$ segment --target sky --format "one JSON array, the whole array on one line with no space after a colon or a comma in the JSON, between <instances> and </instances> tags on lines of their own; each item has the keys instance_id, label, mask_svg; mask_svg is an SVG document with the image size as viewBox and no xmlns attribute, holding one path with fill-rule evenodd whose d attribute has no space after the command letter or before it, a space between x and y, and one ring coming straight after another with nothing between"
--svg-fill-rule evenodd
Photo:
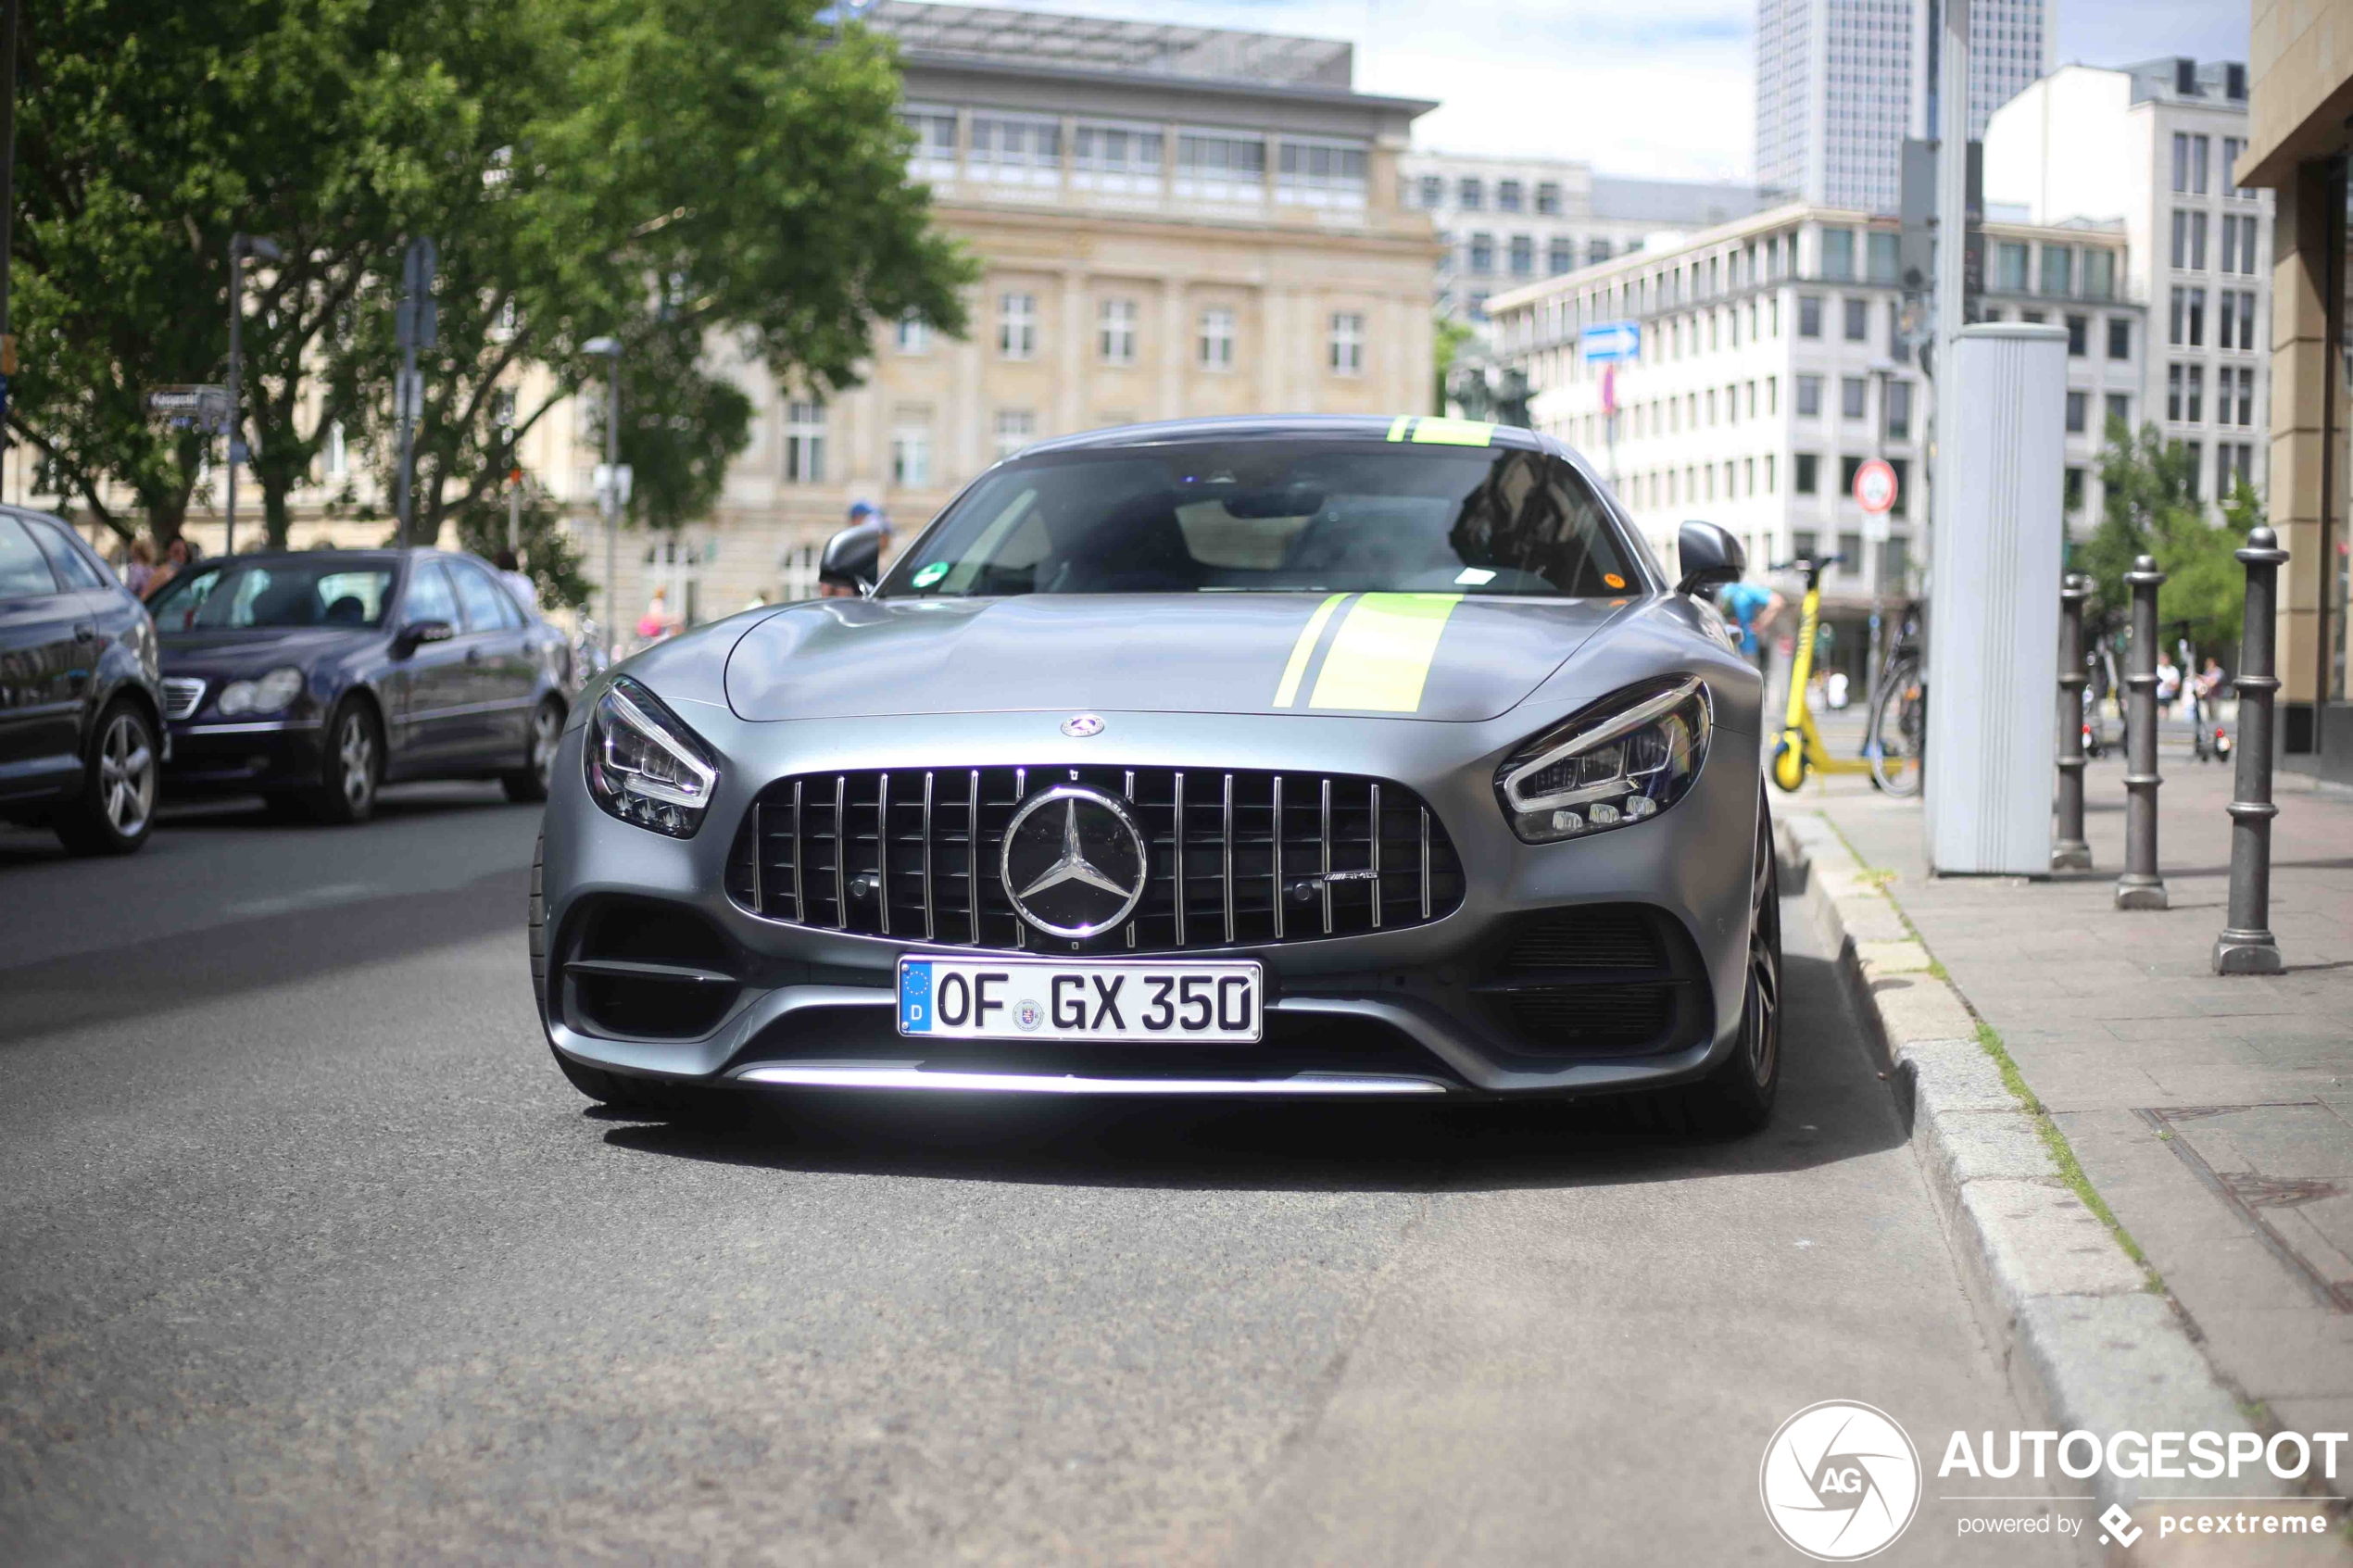
<instances>
[{"instance_id":1,"label":"sky","mask_svg":"<svg viewBox=\"0 0 2353 1568\"><path fill-rule=\"evenodd\" d=\"M1416 124L1417 145L1453 152L1589 159L1601 172L1635 176L1743 180L1753 170L1755 0L996 0L1024 8L1345 39L1356 44L1358 90L1441 102ZM2244 60L2249 28L2249 0L2050 0L2058 12L2058 60L2111 65L2167 55Z\"/></svg>"}]
</instances>

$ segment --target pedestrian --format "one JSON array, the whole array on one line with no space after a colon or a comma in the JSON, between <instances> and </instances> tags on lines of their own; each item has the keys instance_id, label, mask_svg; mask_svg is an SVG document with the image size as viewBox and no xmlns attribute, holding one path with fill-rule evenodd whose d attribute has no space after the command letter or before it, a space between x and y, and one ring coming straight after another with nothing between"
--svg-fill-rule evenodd
<instances>
[{"instance_id":1,"label":"pedestrian","mask_svg":"<svg viewBox=\"0 0 2353 1568\"><path fill-rule=\"evenodd\" d=\"M653 592L647 611L636 625L637 636L641 646L657 642L677 630L676 622L670 617L665 586L657 586Z\"/></svg>"},{"instance_id":2,"label":"pedestrian","mask_svg":"<svg viewBox=\"0 0 2353 1568\"><path fill-rule=\"evenodd\" d=\"M1718 608L1738 630L1741 651L1763 671L1767 668L1764 636L1786 605L1780 594L1761 584L1741 580L1726 586L1718 596Z\"/></svg>"},{"instance_id":3,"label":"pedestrian","mask_svg":"<svg viewBox=\"0 0 2353 1568\"><path fill-rule=\"evenodd\" d=\"M852 502L849 511L848 525L853 528L869 524L878 531L877 552L877 571L886 563L893 531L887 515L866 499L861 498ZM846 586L820 582L818 595L823 597L856 596L856 591Z\"/></svg>"},{"instance_id":4,"label":"pedestrian","mask_svg":"<svg viewBox=\"0 0 2353 1568\"><path fill-rule=\"evenodd\" d=\"M2155 695L2157 707L2160 712L2170 713L2182 692L2182 670L2172 662L2171 655L2160 652L2156 671L2157 683Z\"/></svg>"},{"instance_id":5,"label":"pedestrian","mask_svg":"<svg viewBox=\"0 0 2353 1568\"><path fill-rule=\"evenodd\" d=\"M165 547L162 560L155 568L142 595L142 598L152 598L164 586L194 562L197 556L196 548L184 534L175 536Z\"/></svg>"},{"instance_id":6,"label":"pedestrian","mask_svg":"<svg viewBox=\"0 0 2353 1568\"><path fill-rule=\"evenodd\" d=\"M149 583L156 576L155 553L151 544L145 537L132 540L120 575L124 585L135 596L144 597Z\"/></svg>"},{"instance_id":7,"label":"pedestrian","mask_svg":"<svg viewBox=\"0 0 2353 1568\"><path fill-rule=\"evenodd\" d=\"M501 548L493 557L494 563L508 585L514 593L530 614L536 616L538 609L535 583L530 576L520 571L518 558L511 549Z\"/></svg>"}]
</instances>

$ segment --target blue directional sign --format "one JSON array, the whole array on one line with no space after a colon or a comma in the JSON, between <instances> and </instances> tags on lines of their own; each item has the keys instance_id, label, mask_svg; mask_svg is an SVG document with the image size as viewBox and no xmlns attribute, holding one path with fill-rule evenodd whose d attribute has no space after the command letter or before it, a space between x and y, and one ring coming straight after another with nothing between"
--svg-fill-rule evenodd
<instances>
[{"instance_id":1,"label":"blue directional sign","mask_svg":"<svg viewBox=\"0 0 2353 1568\"><path fill-rule=\"evenodd\" d=\"M1580 350L1583 360L1589 363L1623 360L1638 358L1641 350L1642 331L1639 322L1628 320L1588 325L1580 332Z\"/></svg>"}]
</instances>

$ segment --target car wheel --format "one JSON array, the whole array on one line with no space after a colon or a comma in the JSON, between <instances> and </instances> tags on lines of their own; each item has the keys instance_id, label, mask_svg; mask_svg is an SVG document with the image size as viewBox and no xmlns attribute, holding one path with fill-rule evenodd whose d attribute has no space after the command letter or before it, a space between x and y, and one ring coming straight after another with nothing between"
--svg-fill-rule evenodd
<instances>
[{"instance_id":1,"label":"car wheel","mask_svg":"<svg viewBox=\"0 0 2353 1568\"><path fill-rule=\"evenodd\" d=\"M157 746L152 721L134 702L118 699L103 712L95 728L82 789L55 822L57 835L69 849L79 854L127 854L137 850L151 834L158 783Z\"/></svg>"},{"instance_id":2,"label":"car wheel","mask_svg":"<svg viewBox=\"0 0 2353 1568\"><path fill-rule=\"evenodd\" d=\"M1735 1048L1724 1062L1698 1083L1647 1098L1637 1108L1637 1116L1669 1130L1716 1136L1738 1136L1759 1131L1768 1123L1777 1098L1781 1062L1780 1025L1782 960L1778 871L1768 811L1760 797L1751 884L1751 920L1739 1036Z\"/></svg>"},{"instance_id":3,"label":"car wheel","mask_svg":"<svg viewBox=\"0 0 2353 1568\"><path fill-rule=\"evenodd\" d=\"M327 730L327 744L319 784L306 795L306 803L313 817L333 823L358 823L370 818L375 809L384 770L383 733L372 709L364 701L347 699L336 709Z\"/></svg>"},{"instance_id":4,"label":"car wheel","mask_svg":"<svg viewBox=\"0 0 2353 1568\"><path fill-rule=\"evenodd\" d=\"M561 706L552 697L543 701L533 716L530 728L527 757L524 766L500 776L507 797L515 803L542 803L548 798L553 764L563 727L564 716Z\"/></svg>"}]
</instances>

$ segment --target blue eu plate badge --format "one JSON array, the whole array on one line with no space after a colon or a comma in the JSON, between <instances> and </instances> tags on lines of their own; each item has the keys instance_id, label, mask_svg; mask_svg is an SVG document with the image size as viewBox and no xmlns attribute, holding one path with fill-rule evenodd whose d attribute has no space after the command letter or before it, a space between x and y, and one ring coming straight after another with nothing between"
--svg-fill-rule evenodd
<instances>
[{"instance_id":1,"label":"blue eu plate badge","mask_svg":"<svg viewBox=\"0 0 2353 1568\"><path fill-rule=\"evenodd\" d=\"M932 980L931 964L924 962L906 962L900 968L900 1029L902 1033L929 1033L932 1022Z\"/></svg>"}]
</instances>

